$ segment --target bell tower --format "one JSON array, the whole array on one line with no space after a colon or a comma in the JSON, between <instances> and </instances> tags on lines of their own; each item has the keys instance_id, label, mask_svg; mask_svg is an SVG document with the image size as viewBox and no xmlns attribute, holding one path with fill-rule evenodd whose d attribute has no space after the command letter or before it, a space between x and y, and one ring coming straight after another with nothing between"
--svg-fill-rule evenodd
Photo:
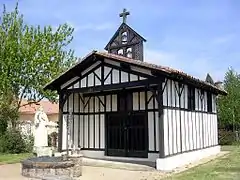
<instances>
[{"instance_id":1,"label":"bell tower","mask_svg":"<svg viewBox=\"0 0 240 180\"><path fill-rule=\"evenodd\" d=\"M120 17L122 17L122 23L115 33L106 46L105 49L106 50L110 53L116 54L119 55L137 60L143 61L143 42L146 42L146 40L136 32L129 26L128 26L126 22L128 14L129 16L130 14L130 12L129 12L124 8L122 13L119 14Z\"/></svg>"}]
</instances>

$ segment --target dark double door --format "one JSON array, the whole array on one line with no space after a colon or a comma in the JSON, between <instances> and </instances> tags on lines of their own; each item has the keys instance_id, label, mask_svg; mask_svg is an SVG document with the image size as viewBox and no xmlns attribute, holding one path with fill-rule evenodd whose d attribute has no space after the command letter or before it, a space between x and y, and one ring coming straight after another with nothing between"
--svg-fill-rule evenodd
<instances>
[{"instance_id":1,"label":"dark double door","mask_svg":"<svg viewBox=\"0 0 240 180\"><path fill-rule=\"evenodd\" d=\"M144 112L139 112L131 111L131 109L123 108L119 112L109 113L106 115L106 141L107 139L106 147L106 155L111 156L134 157L148 157L148 129L146 113ZM129 102L124 105L129 106ZM127 97L129 96L124 96Z\"/></svg>"}]
</instances>

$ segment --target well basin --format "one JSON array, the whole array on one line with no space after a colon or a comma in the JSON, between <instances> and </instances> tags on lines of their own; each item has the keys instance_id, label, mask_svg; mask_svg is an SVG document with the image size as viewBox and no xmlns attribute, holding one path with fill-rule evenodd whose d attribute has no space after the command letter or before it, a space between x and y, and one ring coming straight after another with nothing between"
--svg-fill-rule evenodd
<instances>
[{"instance_id":1,"label":"well basin","mask_svg":"<svg viewBox=\"0 0 240 180\"><path fill-rule=\"evenodd\" d=\"M67 160L63 160L63 158L61 157L54 157L45 156L41 157L35 157L31 158L21 161L22 167L22 175L26 177L37 178L41 178L41 179L47 175L55 175L72 177L76 175L76 168L73 168L77 165L80 166L81 161ZM80 171L77 174L79 175L77 176L81 176L81 169L79 168L78 167L77 171Z\"/></svg>"}]
</instances>

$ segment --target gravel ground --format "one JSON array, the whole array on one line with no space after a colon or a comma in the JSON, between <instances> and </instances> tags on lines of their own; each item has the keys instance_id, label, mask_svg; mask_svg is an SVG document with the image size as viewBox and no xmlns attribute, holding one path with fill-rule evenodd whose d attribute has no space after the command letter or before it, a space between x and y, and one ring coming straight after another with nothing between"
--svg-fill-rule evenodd
<instances>
[{"instance_id":1,"label":"gravel ground","mask_svg":"<svg viewBox=\"0 0 240 180\"><path fill-rule=\"evenodd\" d=\"M111 168L101 167L83 166L83 176L79 179L82 180L95 180L93 179L102 180L153 180L160 179L168 175L166 174L155 170L153 171L132 171L125 169L117 169ZM18 162L18 164L12 164L0 165L0 180L33 180L35 179L29 178L24 178L21 174L21 166ZM217 155L207 158L184 167L179 168L172 174L177 173L187 170L187 169L198 165L203 164L216 158L222 156L226 154L226 152L222 152Z\"/></svg>"}]
</instances>

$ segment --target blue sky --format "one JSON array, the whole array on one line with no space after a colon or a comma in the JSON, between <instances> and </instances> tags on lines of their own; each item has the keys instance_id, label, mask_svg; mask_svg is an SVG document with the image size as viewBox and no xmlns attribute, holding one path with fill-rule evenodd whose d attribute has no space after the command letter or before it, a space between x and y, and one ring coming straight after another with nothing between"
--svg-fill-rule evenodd
<instances>
[{"instance_id":1,"label":"blue sky","mask_svg":"<svg viewBox=\"0 0 240 180\"><path fill-rule=\"evenodd\" d=\"M185 0L84 0L19 0L19 8L27 23L34 25L51 25L56 27L60 24L67 23L75 28L74 37L71 48L75 50L77 56L82 57L94 49L98 50L102 50L121 23L119 15L123 8L127 8L131 14L127 19L127 23L147 40L145 44L145 61L157 64L169 66L186 72L201 79L205 79L206 74L210 73L214 80L222 80L227 69L231 66L237 71L240 72L240 0L203 0L199 1ZM15 6L16 0L2 0L0 4L6 4L8 11Z\"/></svg>"}]
</instances>

